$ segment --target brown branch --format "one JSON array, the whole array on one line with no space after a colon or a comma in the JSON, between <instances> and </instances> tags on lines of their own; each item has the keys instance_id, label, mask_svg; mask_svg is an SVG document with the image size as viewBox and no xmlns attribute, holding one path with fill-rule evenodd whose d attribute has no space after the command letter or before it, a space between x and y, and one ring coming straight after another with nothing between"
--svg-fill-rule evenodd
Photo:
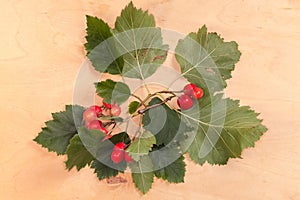
<instances>
[{"instance_id":1,"label":"brown branch","mask_svg":"<svg viewBox=\"0 0 300 200\"><path fill-rule=\"evenodd\" d=\"M152 109L164 104L169 101L173 98L177 96L175 95L168 97L164 100L161 102L160 103L149 106L144 109L139 110L138 113L139 114L143 114L150 109Z\"/></svg>"},{"instance_id":2,"label":"brown branch","mask_svg":"<svg viewBox=\"0 0 300 200\"><path fill-rule=\"evenodd\" d=\"M142 105L145 106L146 106L144 101L139 97L134 94L131 94L131 96L132 96L139 100Z\"/></svg>"}]
</instances>

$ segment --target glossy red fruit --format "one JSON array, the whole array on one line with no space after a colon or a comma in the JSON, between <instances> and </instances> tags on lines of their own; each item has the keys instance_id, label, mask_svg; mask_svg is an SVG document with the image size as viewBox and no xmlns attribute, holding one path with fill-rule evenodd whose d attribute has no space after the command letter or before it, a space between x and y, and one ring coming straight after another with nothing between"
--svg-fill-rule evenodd
<instances>
[{"instance_id":1,"label":"glossy red fruit","mask_svg":"<svg viewBox=\"0 0 300 200\"><path fill-rule=\"evenodd\" d=\"M177 99L177 103L179 107L183 110L187 110L191 108L193 106L193 102L192 98L188 95L185 94L181 96Z\"/></svg>"},{"instance_id":2,"label":"glossy red fruit","mask_svg":"<svg viewBox=\"0 0 300 200\"><path fill-rule=\"evenodd\" d=\"M123 142L119 142L114 146L114 150L124 150L124 149L126 146L127 145Z\"/></svg>"},{"instance_id":3,"label":"glossy red fruit","mask_svg":"<svg viewBox=\"0 0 300 200\"><path fill-rule=\"evenodd\" d=\"M83 118L86 122L90 122L96 119L102 112L102 111L101 107L100 107L96 105L92 106L85 110L85 112L83 114Z\"/></svg>"},{"instance_id":4,"label":"glossy red fruit","mask_svg":"<svg viewBox=\"0 0 300 200\"><path fill-rule=\"evenodd\" d=\"M101 130L103 128L102 123L98 120L94 120L90 122L87 124L87 127L89 130L94 129Z\"/></svg>"},{"instance_id":5,"label":"glossy red fruit","mask_svg":"<svg viewBox=\"0 0 300 200\"><path fill-rule=\"evenodd\" d=\"M94 106L89 107L89 109L93 110L99 115L101 112L102 114L102 108L96 105L92 105Z\"/></svg>"},{"instance_id":6,"label":"glossy red fruit","mask_svg":"<svg viewBox=\"0 0 300 200\"><path fill-rule=\"evenodd\" d=\"M125 161L131 163L129 162L133 162L133 161L132 157L127 153L129 152L125 152L124 157Z\"/></svg>"},{"instance_id":7,"label":"glossy red fruit","mask_svg":"<svg viewBox=\"0 0 300 200\"><path fill-rule=\"evenodd\" d=\"M121 114L121 110L120 106L119 106L115 104L114 103L111 107L111 108L110 112L112 116L119 116Z\"/></svg>"},{"instance_id":8,"label":"glossy red fruit","mask_svg":"<svg viewBox=\"0 0 300 200\"><path fill-rule=\"evenodd\" d=\"M112 105L103 101L102 102L103 106L108 109L111 109Z\"/></svg>"},{"instance_id":9,"label":"glossy red fruit","mask_svg":"<svg viewBox=\"0 0 300 200\"><path fill-rule=\"evenodd\" d=\"M123 160L124 156L124 151L118 150L113 150L111 154L111 160L115 163L119 163Z\"/></svg>"},{"instance_id":10,"label":"glossy red fruit","mask_svg":"<svg viewBox=\"0 0 300 200\"><path fill-rule=\"evenodd\" d=\"M96 119L97 118L97 114L95 110L89 108L85 110L83 114L83 118L86 122L90 122Z\"/></svg>"},{"instance_id":11,"label":"glossy red fruit","mask_svg":"<svg viewBox=\"0 0 300 200\"><path fill-rule=\"evenodd\" d=\"M85 121L85 127L88 127L90 123L90 121Z\"/></svg>"},{"instance_id":12,"label":"glossy red fruit","mask_svg":"<svg viewBox=\"0 0 300 200\"><path fill-rule=\"evenodd\" d=\"M91 122L87 124L87 127L89 130L94 129L99 130L106 134L108 134L108 130L104 127L101 121L97 120L95 120L91 121Z\"/></svg>"},{"instance_id":13,"label":"glossy red fruit","mask_svg":"<svg viewBox=\"0 0 300 200\"><path fill-rule=\"evenodd\" d=\"M196 99L199 99L203 97L204 92L203 92L202 88L196 87L196 89L195 87L191 96Z\"/></svg>"},{"instance_id":14,"label":"glossy red fruit","mask_svg":"<svg viewBox=\"0 0 300 200\"><path fill-rule=\"evenodd\" d=\"M191 84L188 84L184 87L183 92L184 90L184 94L191 95L192 95L192 94L194 90L197 86L195 84L189 83Z\"/></svg>"}]
</instances>

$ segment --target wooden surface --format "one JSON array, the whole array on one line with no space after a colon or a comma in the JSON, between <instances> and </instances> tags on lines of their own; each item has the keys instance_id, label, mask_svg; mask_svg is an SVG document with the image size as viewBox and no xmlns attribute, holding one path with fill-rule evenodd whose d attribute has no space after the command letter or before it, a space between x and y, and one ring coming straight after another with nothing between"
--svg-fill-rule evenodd
<instances>
[{"instance_id":1,"label":"wooden surface","mask_svg":"<svg viewBox=\"0 0 300 200\"><path fill-rule=\"evenodd\" d=\"M205 23L210 31L217 31L227 40L237 40L242 55L227 89L227 96L241 99L241 103L249 105L259 112L269 130L257 144L255 148L245 150L242 155L244 159L230 160L227 166L198 166L188 161L186 180L184 184L172 185L156 179L151 191L143 197L135 189L130 181L129 175L125 174L128 183L110 187L105 181L99 182L90 169L86 168L79 173L74 170L67 172L63 163L65 157L58 157L37 145L32 140L38 133L44 121L50 119L50 113L63 109L64 105L72 103L73 84L81 64L85 59L85 53L83 47L85 32L85 14L95 15L102 18L112 26L116 17L127 2L123 1L79 0L44 1L34 0L5 1L1 0L0 5L0 106L1 127L0 142L0 199L21 200L27 199L60 200L129 199L202 199L207 200L216 199L229 200L240 199L247 200L258 199L300 199L300 105L300 84L299 80L300 68L300 0L257 0L245 1L241 0L221 1L190 0L186 2L179 0L134 1L137 6L147 9L156 16L157 25L184 33L194 31Z\"/></svg>"}]
</instances>

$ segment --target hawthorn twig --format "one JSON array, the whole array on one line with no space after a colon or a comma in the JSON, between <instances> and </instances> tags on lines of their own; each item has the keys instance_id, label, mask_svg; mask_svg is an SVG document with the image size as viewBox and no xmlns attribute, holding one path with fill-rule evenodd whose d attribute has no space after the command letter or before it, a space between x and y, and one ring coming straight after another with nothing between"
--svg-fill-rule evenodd
<instances>
[{"instance_id":1,"label":"hawthorn twig","mask_svg":"<svg viewBox=\"0 0 300 200\"><path fill-rule=\"evenodd\" d=\"M160 103L149 106L144 109L138 110L138 114L143 114L150 109L157 107L164 104L169 101L173 98L177 96L175 95L171 95L173 96L168 97L164 100L161 102Z\"/></svg>"},{"instance_id":2,"label":"hawthorn twig","mask_svg":"<svg viewBox=\"0 0 300 200\"><path fill-rule=\"evenodd\" d=\"M139 97L134 94L131 94L131 96L132 96L139 100L142 105L145 106L146 106L144 101Z\"/></svg>"},{"instance_id":3,"label":"hawthorn twig","mask_svg":"<svg viewBox=\"0 0 300 200\"><path fill-rule=\"evenodd\" d=\"M103 123L103 126L106 127L111 125L114 124L114 127L112 128L114 128L116 124L115 120L112 120L112 121L105 123Z\"/></svg>"},{"instance_id":4,"label":"hawthorn twig","mask_svg":"<svg viewBox=\"0 0 300 200\"><path fill-rule=\"evenodd\" d=\"M176 93L179 93L183 91L158 91L160 92L156 92L152 94L149 94L141 103L146 107L148 106L145 106L145 104L150 98L160 94L173 94L171 95L176 96L175 92Z\"/></svg>"}]
</instances>

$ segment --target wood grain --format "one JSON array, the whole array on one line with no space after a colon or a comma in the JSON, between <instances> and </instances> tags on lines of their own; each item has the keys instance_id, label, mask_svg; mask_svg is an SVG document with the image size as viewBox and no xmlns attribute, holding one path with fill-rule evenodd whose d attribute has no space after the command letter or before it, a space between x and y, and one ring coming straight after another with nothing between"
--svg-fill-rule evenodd
<instances>
[{"instance_id":1,"label":"wood grain","mask_svg":"<svg viewBox=\"0 0 300 200\"><path fill-rule=\"evenodd\" d=\"M147 9L156 16L157 25L184 33L194 31L205 23L211 31L219 32L227 40L236 40L243 54L229 83L226 95L241 99L242 104L248 105L260 112L269 130L257 144L255 148L244 151L242 155L244 159L230 160L227 166L197 166L188 160L187 175L184 184L172 185L159 180L155 181L152 190L143 197L135 189L128 174L123 175L129 182L114 186L108 185L105 181L99 182L90 169L87 168L78 173L74 170L67 172L64 166L65 157L59 157L42 149L32 141L45 121L50 119L50 112L61 110L65 104L72 103L73 84L81 64L85 58L83 46L85 33L85 14L96 15L113 25L115 18L127 2L112 0L79 0L75 1L67 0L56 1L20 0L7 1L1 0L0 15L0 77L0 115L1 119L0 150L0 199L22 199L65 200L82 199L86 200L103 199L203 199L207 200L214 199L230 200L237 199L249 200L258 199L300 199L300 136L300 105L299 57L300 41L300 0L254 0L250 1L236 0L217 0L213 1L195 0L186 1L172 0L134 1L137 6Z\"/></svg>"}]
</instances>

